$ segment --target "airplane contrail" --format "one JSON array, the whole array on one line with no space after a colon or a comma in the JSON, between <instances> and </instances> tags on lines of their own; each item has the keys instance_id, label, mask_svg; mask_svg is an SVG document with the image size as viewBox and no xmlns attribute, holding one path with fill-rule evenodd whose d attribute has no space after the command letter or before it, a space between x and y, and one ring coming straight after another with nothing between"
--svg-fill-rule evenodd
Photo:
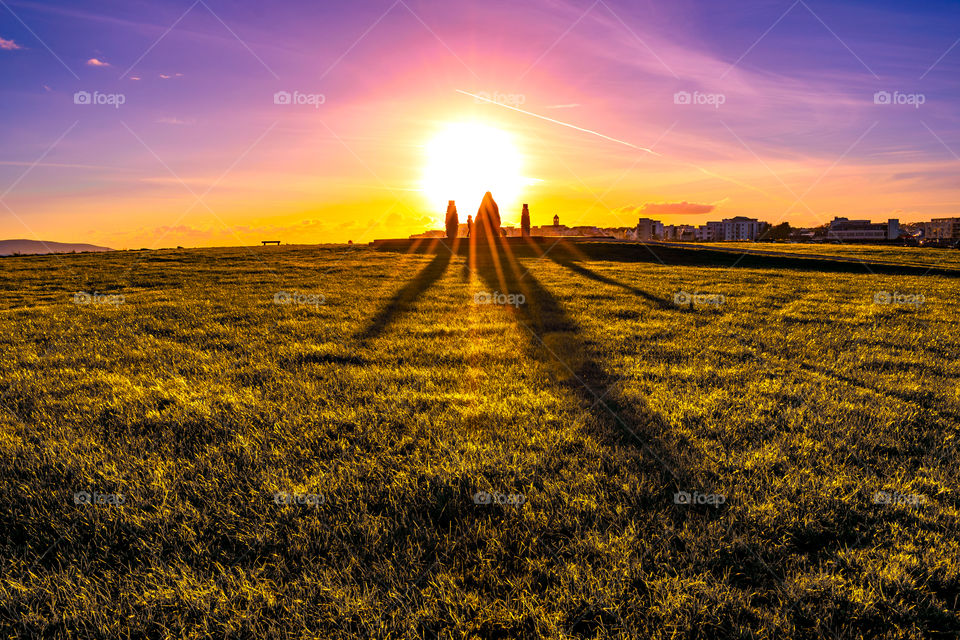
<instances>
[{"instance_id":1,"label":"airplane contrail","mask_svg":"<svg viewBox=\"0 0 960 640\"><path fill-rule=\"evenodd\" d=\"M456 89L459 93L470 96L474 98L509 109L556 124L594 135L604 139L655 155L660 156L661 154L650 149L646 148L621 140L606 135L593 130L584 128L521 109L508 105L497 102L488 98L471 93L462 90Z\"/></svg>"},{"instance_id":2,"label":"airplane contrail","mask_svg":"<svg viewBox=\"0 0 960 640\"><path fill-rule=\"evenodd\" d=\"M591 134L610 141L660 157L664 157L662 154L651 149L643 147L605 135L596 131L584 128L498 102L482 96L458 89L455 91L473 98L505 108L579 131ZM742 182L738 180L717 174L703 167L689 162L673 160L678 164L695 169L705 174L731 183L766 196L772 199L788 202L789 200L769 193L764 190Z\"/></svg>"}]
</instances>

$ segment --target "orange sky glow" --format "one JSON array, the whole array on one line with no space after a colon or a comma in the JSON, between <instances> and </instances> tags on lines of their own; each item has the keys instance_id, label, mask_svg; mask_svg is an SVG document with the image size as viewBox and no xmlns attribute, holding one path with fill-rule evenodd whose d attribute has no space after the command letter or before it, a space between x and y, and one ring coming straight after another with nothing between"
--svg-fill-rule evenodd
<instances>
[{"instance_id":1,"label":"orange sky glow","mask_svg":"<svg viewBox=\"0 0 960 640\"><path fill-rule=\"evenodd\" d=\"M882 7L871 8L871 31L859 26L852 13L838 7L822 17L834 34L798 8L761 39L775 15L737 22L690 1L653 12L624 3L580 4L545 0L522 6L496 2L483 7L425 2L331 10L298 5L265 17L245 8L215 18L199 7L166 32L178 13L157 4L148 11L108 17L62 5L23 5L18 13L46 39L56 57L27 33L4 26L3 86L15 119L6 121L0 161L0 236L101 244L117 248L257 244L265 238L291 243L354 242L405 236L441 226L447 199L456 199L462 221L476 209L485 190L493 191L505 224L519 224L521 204L529 202L533 225L548 224L556 213L566 225L633 226L641 215L680 225L740 215L803 226L821 225L835 216L913 221L960 214L955 177L960 146L953 84L960 52L941 57L952 41L933 14L909 18L929 28L923 39L895 35L903 16ZM96 104L97 95L123 95L122 105ZM923 95L923 103L897 103L897 95ZM705 36L703 27L728 20L727 28ZM77 102L78 91L92 94L94 104ZM891 105L874 96L886 90L894 96Z\"/></svg>"}]
</instances>

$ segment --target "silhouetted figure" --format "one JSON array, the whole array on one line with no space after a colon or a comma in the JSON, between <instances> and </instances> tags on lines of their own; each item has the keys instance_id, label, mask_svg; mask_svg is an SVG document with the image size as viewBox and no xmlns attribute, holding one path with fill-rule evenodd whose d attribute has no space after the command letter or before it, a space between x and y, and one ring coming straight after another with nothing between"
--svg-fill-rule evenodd
<instances>
[{"instance_id":1,"label":"silhouetted figure","mask_svg":"<svg viewBox=\"0 0 960 640\"><path fill-rule=\"evenodd\" d=\"M454 200L449 200L447 209L445 225L446 227L446 237L451 240L457 237L459 229L459 221L456 206Z\"/></svg>"},{"instance_id":2,"label":"silhouetted figure","mask_svg":"<svg viewBox=\"0 0 960 640\"><path fill-rule=\"evenodd\" d=\"M529 237L531 232L530 215L528 207L528 204L524 203L523 206L521 218L521 233L523 237Z\"/></svg>"},{"instance_id":3,"label":"silhouetted figure","mask_svg":"<svg viewBox=\"0 0 960 640\"><path fill-rule=\"evenodd\" d=\"M468 214L467 225L467 236L469 239L472 235L473 229L473 216Z\"/></svg>"},{"instance_id":4,"label":"silhouetted figure","mask_svg":"<svg viewBox=\"0 0 960 640\"><path fill-rule=\"evenodd\" d=\"M555 215L553 219L553 225L554 227L558 227L559 225L559 216L557 215Z\"/></svg>"},{"instance_id":5,"label":"silhouetted figure","mask_svg":"<svg viewBox=\"0 0 960 640\"><path fill-rule=\"evenodd\" d=\"M492 242L501 235L499 208L489 191L485 193L479 208L476 219L476 237L478 241L483 241Z\"/></svg>"}]
</instances>

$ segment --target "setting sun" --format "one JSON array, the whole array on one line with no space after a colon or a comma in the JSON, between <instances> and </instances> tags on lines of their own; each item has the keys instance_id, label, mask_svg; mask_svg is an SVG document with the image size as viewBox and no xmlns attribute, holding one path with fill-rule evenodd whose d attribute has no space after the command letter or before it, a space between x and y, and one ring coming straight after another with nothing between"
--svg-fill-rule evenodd
<instances>
[{"instance_id":1,"label":"setting sun","mask_svg":"<svg viewBox=\"0 0 960 640\"><path fill-rule=\"evenodd\" d=\"M519 216L519 199L526 181L521 172L523 159L510 134L498 128L474 122L459 122L445 125L426 146L426 161L421 188L431 210L441 217L449 200L455 200L463 218L474 212L486 191L491 191L499 203L505 219L510 220Z\"/></svg>"}]
</instances>

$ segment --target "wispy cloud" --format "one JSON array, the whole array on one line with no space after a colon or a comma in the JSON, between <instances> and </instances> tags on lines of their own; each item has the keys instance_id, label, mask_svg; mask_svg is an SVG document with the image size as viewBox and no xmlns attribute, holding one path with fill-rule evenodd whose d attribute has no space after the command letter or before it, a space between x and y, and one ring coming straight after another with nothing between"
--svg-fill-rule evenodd
<instances>
[{"instance_id":1,"label":"wispy cloud","mask_svg":"<svg viewBox=\"0 0 960 640\"><path fill-rule=\"evenodd\" d=\"M76 163L42 162L38 163L23 161L0 161L0 166L10 166L40 168L63 168L93 170L105 170L121 172L126 171L132 171L132 169L123 167L103 165Z\"/></svg>"},{"instance_id":2,"label":"wispy cloud","mask_svg":"<svg viewBox=\"0 0 960 640\"><path fill-rule=\"evenodd\" d=\"M191 119L179 119L175 117L162 117L156 121L161 124L180 125L190 125L195 124L195 120Z\"/></svg>"},{"instance_id":3,"label":"wispy cloud","mask_svg":"<svg viewBox=\"0 0 960 640\"><path fill-rule=\"evenodd\" d=\"M550 109L563 109L580 107L582 105L579 103L572 103L568 104L548 105L543 108Z\"/></svg>"},{"instance_id":4,"label":"wispy cloud","mask_svg":"<svg viewBox=\"0 0 960 640\"><path fill-rule=\"evenodd\" d=\"M685 201L680 202L668 203L645 203L638 207L633 208L634 212L653 215L673 214L671 215L699 215L712 212L716 208L717 204L708 204L692 203Z\"/></svg>"},{"instance_id":5,"label":"wispy cloud","mask_svg":"<svg viewBox=\"0 0 960 640\"><path fill-rule=\"evenodd\" d=\"M92 58L86 61L86 65L96 67L107 67L111 66L110 64L97 58Z\"/></svg>"},{"instance_id":6,"label":"wispy cloud","mask_svg":"<svg viewBox=\"0 0 960 640\"><path fill-rule=\"evenodd\" d=\"M18 50L24 48L17 44L14 40L10 39L5 39L0 36L0 50Z\"/></svg>"}]
</instances>

